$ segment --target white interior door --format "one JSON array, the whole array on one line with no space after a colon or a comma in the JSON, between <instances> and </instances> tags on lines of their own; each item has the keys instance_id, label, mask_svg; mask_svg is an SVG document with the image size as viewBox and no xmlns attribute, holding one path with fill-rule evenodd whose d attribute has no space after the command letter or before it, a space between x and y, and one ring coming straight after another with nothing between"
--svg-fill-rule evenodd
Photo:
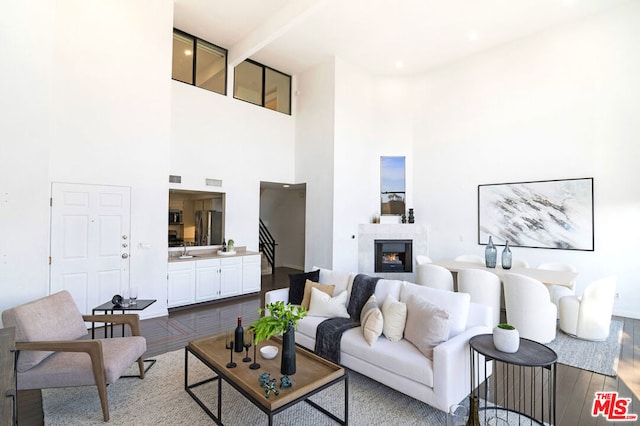
<instances>
[{"instance_id":1,"label":"white interior door","mask_svg":"<svg viewBox=\"0 0 640 426\"><path fill-rule=\"evenodd\" d=\"M57 183L52 183L50 292L54 293L61 290L69 290L83 314L90 314L92 308L110 300L114 294L121 294L122 290L129 288L130 214L130 188L126 187Z\"/></svg>"}]
</instances>

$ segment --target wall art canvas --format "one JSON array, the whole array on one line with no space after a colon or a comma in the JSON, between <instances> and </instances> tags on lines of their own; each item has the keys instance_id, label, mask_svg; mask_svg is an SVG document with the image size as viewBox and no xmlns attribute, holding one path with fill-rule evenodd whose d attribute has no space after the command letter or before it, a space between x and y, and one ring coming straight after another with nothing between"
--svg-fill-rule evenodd
<instances>
[{"instance_id":1,"label":"wall art canvas","mask_svg":"<svg viewBox=\"0 0 640 426\"><path fill-rule=\"evenodd\" d=\"M498 245L508 240L510 245L524 247L594 251L593 178L574 179L478 185L478 244L487 244L490 234Z\"/></svg>"}]
</instances>

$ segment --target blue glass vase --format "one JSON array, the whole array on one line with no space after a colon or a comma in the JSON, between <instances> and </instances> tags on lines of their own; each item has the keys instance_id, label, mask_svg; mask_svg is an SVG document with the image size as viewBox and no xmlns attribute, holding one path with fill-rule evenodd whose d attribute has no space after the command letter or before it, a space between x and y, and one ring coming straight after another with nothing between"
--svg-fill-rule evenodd
<instances>
[{"instance_id":1,"label":"blue glass vase","mask_svg":"<svg viewBox=\"0 0 640 426\"><path fill-rule=\"evenodd\" d=\"M502 253L502 268L505 269L511 269L512 265L512 254L509 248L508 241L506 241L505 247Z\"/></svg>"},{"instance_id":2,"label":"blue glass vase","mask_svg":"<svg viewBox=\"0 0 640 426\"><path fill-rule=\"evenodd\" d=\"M497 260L497 250L494 244L491 236L489 236L489 240L487 245L485 249L485 259L486 267L491 268L495 268Z\"/></svg>"}]
</instances>

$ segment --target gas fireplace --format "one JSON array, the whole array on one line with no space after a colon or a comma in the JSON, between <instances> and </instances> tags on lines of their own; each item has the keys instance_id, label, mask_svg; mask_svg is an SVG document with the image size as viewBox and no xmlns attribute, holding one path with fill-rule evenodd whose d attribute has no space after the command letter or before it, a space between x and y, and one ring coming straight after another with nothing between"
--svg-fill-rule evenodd
<instances>
[{"instance_id":1,"label":"gas fireplace","mask_svg":"<svg viewBox=\"0 0 640 426\"><path fill-rule=\"evenodd\" d=\"M412 240L374 240L375 248L375 272L412 272Z\"/></svg>"}]
</instances>

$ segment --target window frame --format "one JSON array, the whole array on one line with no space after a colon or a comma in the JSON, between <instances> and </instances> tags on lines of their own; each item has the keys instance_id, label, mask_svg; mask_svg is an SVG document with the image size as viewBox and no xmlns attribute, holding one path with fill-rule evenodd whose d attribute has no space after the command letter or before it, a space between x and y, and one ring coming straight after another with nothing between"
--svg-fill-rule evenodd
<instances>
[{"instance_id":1,"label":"window frame","mask_svg":"<svg viewBox=\"0 0 640 426\"><path fill-rule=\"evenodd\" d=\"M192 83L185 82L181 80L175 79L172 74L172 80L178 82L196 87L201 88L210 92L222 95L227 96L228 72L228 50L222 47L208 41L200 38L174 27L172 34L178 33L180 35L192 38L193 42L192 47ZM198 52L197 54L198 41L210 45L219 50L224 51L224 57L225 61L224 68L224 90L222 93L196 85L197 65L196 67ZM172 62L173 60L173 51L172 53Z\"/></svg>"},{"instance_id":2,"label":"window frame","mask_svg":"<svg viewBox=\"0 0 640 426\"><path fill-rule=\"evenodd\" d=\"M235 92L237 81L235 77L235 66L234 69L234 79L233 98L238 100L262 107L269 110L291 116L292 114L292 76L276 69L260 63L254 60L248 58L242 62L247 62L257 66L262 69L262 81L261 104L259 105L250 101L240 98L236 97ZM266 71L267 69L282 75L288 78L289 85L289 105L288 112L280 111L276 109L267 108L265 105L266 91Z\"/></svg>"}]
</instances>

